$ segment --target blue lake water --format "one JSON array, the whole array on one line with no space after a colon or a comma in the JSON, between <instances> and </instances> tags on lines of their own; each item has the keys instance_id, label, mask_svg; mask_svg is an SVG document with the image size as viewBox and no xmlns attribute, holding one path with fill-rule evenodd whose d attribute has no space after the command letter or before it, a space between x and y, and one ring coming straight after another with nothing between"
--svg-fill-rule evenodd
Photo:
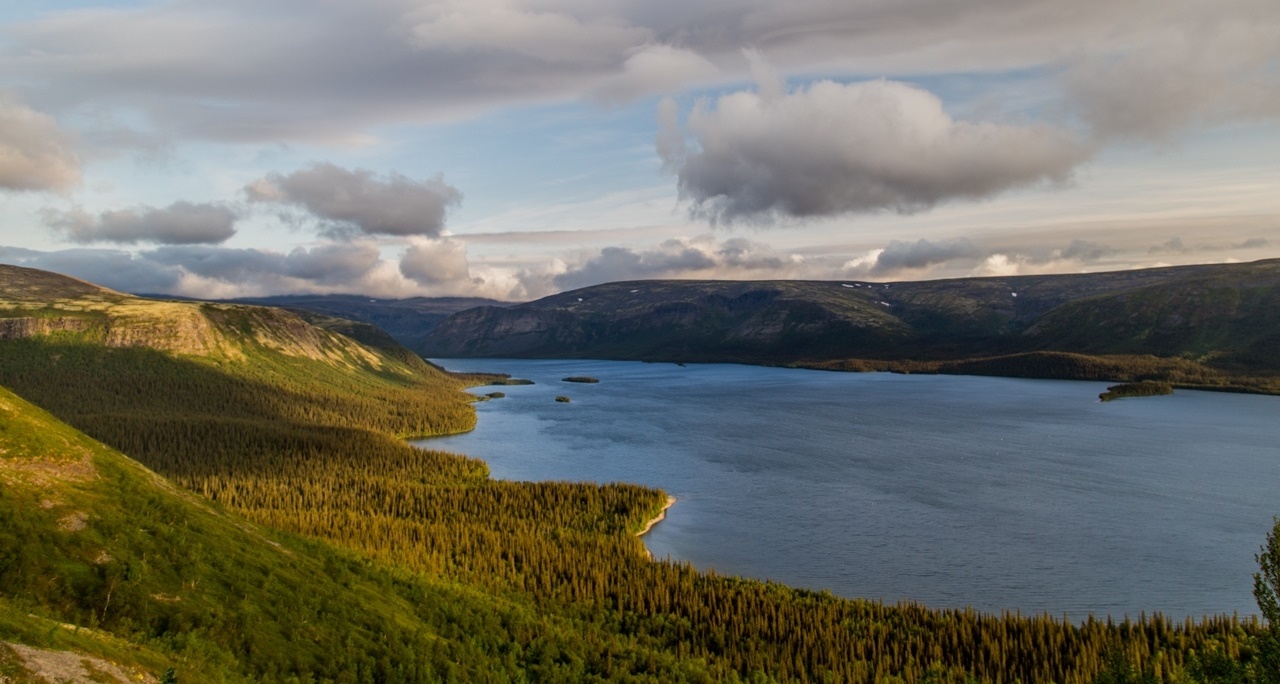
<instances>
[{"instance_id":1,"label":"blue lake water","mask_svg":"<svg viewBox=\"0 0 1280 684\"><path fill-rule=\"evenodd\" d=\"M644 364L640 362L464 359L436 361L451 370L507 372L537 385L473 389L477 393L499 389L508 397L478 404L479 426L471 433L418 443L485 459L497 479L626 481L661 487L679 501L644 540L656 557L690 562L700 568L888 602L910 599L934 606L1086 617L1161 612L1176 619L1213 613L1256 614L1251 592L1256 553L1280 508L1280 397L1181 391L1172 396L1097 402L1105 383L887 374L853 374L729 365ZM571 374L598 377L599 385L563 383ZM570 404L554 402L556 394L572 397Z\"/></svg>"}]
</instances>

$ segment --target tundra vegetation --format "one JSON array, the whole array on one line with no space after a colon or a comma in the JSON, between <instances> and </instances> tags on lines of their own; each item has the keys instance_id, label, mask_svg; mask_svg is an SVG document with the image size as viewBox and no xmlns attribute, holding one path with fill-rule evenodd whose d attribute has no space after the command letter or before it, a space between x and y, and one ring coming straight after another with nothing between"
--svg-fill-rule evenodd
<instances>
[{"instance_id":1,"label":"tundra vegetation","mask_svg":"<svg viewBox=\"0 0 1280 684\"><path fill-rule=\"evenodd\" d=\"M631 484L493 481L482 460L407 446L405 437L466 431L476 420L465 381L388 348L366 345L277 309L139 300L47 274L0 267L0 315L9 320L53 319L55 326L10 325L0 350L0 643L0 673L17 681L36 681L21 653L31 646L110 662L128 672L186 682L684 681L991 682L1193 681L1218 681L1219 672L1262 680L1275 674L1276 531L1261 558L1259 599L1266 621L1219 616L1173 621L1158 615L1074 624L1058 618L888 605L698 571L685 564L649 560L636 533L664 509L666 493Z\"/></svg>"}]
</instances>

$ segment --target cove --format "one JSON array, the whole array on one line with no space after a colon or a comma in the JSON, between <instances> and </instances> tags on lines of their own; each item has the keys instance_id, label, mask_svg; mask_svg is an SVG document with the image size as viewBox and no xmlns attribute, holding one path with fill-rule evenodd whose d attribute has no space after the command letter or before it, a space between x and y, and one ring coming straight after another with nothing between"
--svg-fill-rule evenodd
<instances>
[{"instance_id":1,"label":"cove","mask_svg":"<svg viewBox=\"0 0 1280 684\"><path fill-rule=\"evenodd\" d=\"M1097 402L1105 383L975 377L840 373L734 365L544 360L434 359L448 370L504 372L537 384L499 388L507 397L477 404L479 424L471 433L416 442L420 446L464 453L487 461L495 478L518 480L626 481L661 487L679 501L643 539L655 558L691 563L698 568L886 602L918 601L931 606L1066 615L1070 620L1160 612L1174 619L1220 613L1256 614L1251 591L1254 556L1280 507L1280 397L1184 391L1172 396ZM569 375L599 378L598 384L564 383Z\"/></svg>"}]
</instances>

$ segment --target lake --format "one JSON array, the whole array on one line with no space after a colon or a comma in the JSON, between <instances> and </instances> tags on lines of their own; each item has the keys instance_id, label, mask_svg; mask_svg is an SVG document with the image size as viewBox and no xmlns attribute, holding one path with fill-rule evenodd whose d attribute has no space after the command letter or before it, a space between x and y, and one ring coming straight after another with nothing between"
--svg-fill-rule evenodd
<instances>
[{"instance_id":1,"label":"lake","mask_svg":"<svg viewBox=\"0 0 1280 684\"><path fill-rule=\"evenodd\" d=\"M1280 397L1183 391L1171 396L1098 402L1106 383L975 377L840 373L721 364L660 364L603 361L436 359L450 370L506 372L536 385L472 389L476 394L501 389L508 397L477 404L479 423L474 432L417 443L485 459L495 478L518 480L630 481L663 488L679 501L644 540L655 557L689 562L699 568L887 602L914 600L931 606L1066 615L1071 619L1161 612L1175 619L1214 613L1257 614L1251 592L1256 553L1280 508ZM574 374L599 377L599 384L567 384L560 379ZM555 395L568 395L573 403L556 403Z\"/></svg>"}]
</instances>

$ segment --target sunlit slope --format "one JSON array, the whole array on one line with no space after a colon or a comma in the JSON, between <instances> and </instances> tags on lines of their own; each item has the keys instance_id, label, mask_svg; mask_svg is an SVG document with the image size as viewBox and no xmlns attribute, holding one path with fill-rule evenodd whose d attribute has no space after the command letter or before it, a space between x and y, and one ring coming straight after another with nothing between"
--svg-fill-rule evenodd
<instances>
[{"instance_id":1,"label":"sunlit slope","mask_svg":"<svg viewBox=\"0 0 1280 684\"><path fill-rule=\"evenodd\" d=\"M400 575L317 543L303 541L252 524L198 496L180 490L124 456L100 444L0 388L0 641L90 656L112 663L128 674L158 677L172 666L183 682L330 681L441 681L451 676L466 681L499 681L521 677L530 667L519 655L522 634L556 643L557 631L526 610L464 588ZM39 671L7 645L0 648L0 674L16 678L23 671Z\"/></svg>"},{"instance_id":2,"label":"sunlit slope","mask_svg":"<svg viewBox=\"0 0 1280 684\"><path fill-rule=\"evenodd\" d=\"M108 416L125 412L150 419L168 415L255 419L327 415L329 425L357 425L405 436L438 434L470 429L475 421L461 382L406 351L377 330L330 319L311 324L292 312L264 307L145 299L126 295L57 274L0 265L0 343L7 362L0 367L0 382L10 382L26 396L45 406L41 398L84 396L85 412ZM99 365L122 365L130 369L134 396L114 397L116 388L102 385Z\"/></svg>"}]
</instances>

